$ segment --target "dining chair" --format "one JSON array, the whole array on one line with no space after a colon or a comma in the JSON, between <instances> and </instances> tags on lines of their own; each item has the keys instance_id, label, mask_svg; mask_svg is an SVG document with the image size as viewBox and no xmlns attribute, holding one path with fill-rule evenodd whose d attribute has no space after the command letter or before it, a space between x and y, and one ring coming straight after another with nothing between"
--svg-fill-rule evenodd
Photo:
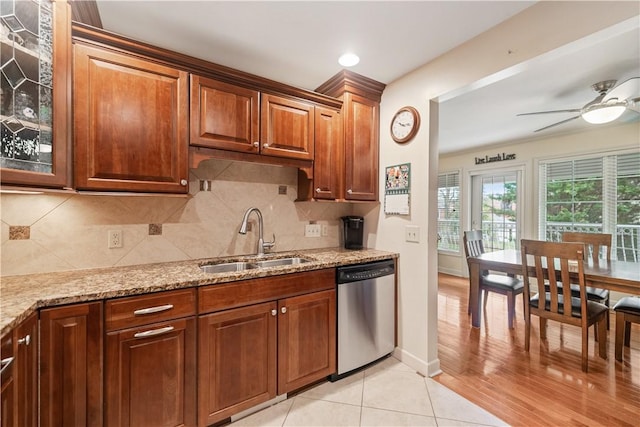
<instances>
[{"instance_id":1,"label":"dining chair","mask_svg":"<svg viewBox=\"0 0 640 427\"><path fill-rule=\"evenodd\" d=\"M640 324L640 297L634 296L626 296L621 299L615 304L613 308L616 314L616 320L615 325L616 329L615 342L615 360L622 362L623 358L623 345L629 347L630 345L630 341L631 323L636 323Z\"/></svg>"},{"instance_id":2,"label":"dining chair","mask_svg":"<svg viewBox=\"0 0 640 427\"><path fill-rule=\"evenodd\" d=\"M480 285L479 292L482 292L484 300L485 309L488 297L488 292L493 292L507 296L507 302L508 324L509 329L513 329L513 325L515 314L515 302L516 296L523 293L524 287L522 280L510 276L491 273L488 271L482 271L480 275ZM481 230L473 230L469 231L465 231L463 235L463 244L467 260L470 257L476 257L484 253L484 248ZM469 302L471 299L471 287L469 293ZM470 304L468 308L468 313L471 313ZM527 301L523 296L523 302Z\"/></svg>"},{"instance_id":3,"label":"dining chair","mask_svg":"<svg viewBox=\"0 0 640 427\"><path fill-rule=\"evenodd\" d=\"M587 299L584 269L584 245L580 243L549 242L543 241L521 239L521 252L523 269L524 293L526 297L530 295L530 280L537 285L538 293L529 299L525 307L525 350L529 352L531 327L531 314L538 315L540 322L540 341L546 339L546 328L548 319L580 327L582 331L582 370L587 373L588 367L588 328L592 325L597 325L599 337L606 337L606 315L608 308L603 304ZM579 297L565 298L559 282L578 285ZM606 339L598 340L600 358L607 359ZM539 291L545 289L545 280L548 284L548 288L542 296Z\"/></svg>"},{"instance_id":4,"label":"dining chair","mask_svg":"<svg viewBox=\"0 0 640 427\"><path fill-rule=\"evenodd\" d=\"M584 254L586 262L590 257L594 264L598 264L601 252L604 252L606 261L610 261L611 255L612 235L605 233L566 232L562 234L562 242L582 242L585 246L585 252ZM610 307L610 291L592 287L586 287L587 297L589 300L598 302ZM579 297L579 291L576 286L571 286L572 297ZM610 320L609 317L609 311L607 311L607 329L609 329Z\"/></svg>"}]
</instances>

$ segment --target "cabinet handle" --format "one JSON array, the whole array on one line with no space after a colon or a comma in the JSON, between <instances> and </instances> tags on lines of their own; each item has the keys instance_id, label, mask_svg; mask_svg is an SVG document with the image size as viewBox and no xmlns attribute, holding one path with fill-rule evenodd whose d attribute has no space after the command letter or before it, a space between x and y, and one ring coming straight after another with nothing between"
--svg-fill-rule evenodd
<instances>
[{"instance_id":1,"label":"cabinet handle","mask_svg":"<svg viewBox=\"0 0 640 427\"><path fill-rule=\"evenodd\" d=\"M352 194L353 190L352 192L352 189L348 189L347 192L348 194Z\"/></svg>"},{"instance_id":2,"label":"cabinet handle","mask_svg":"<svg viewBox=\"0 0 640 427\"><path fill-rule=\"evenodd\" d=\"M276 309L272 309L271 312L272 316L276 316L277 315L277 311Z\"/></svg>"},{"instance_id":3,"label":"cabinet handle","mask_svg":"<svg viewBox=\"0 0 640 427\"><path fill-rule=\"evenodd\" d=\"M287 308L286 307L282 307L281 310L281 311L284 315L287 311Z\"/></svg>"},{"instance_id":4,"label":"cabinet handle","mask_svg":"<svg viewBox=\"0 0 640 427\"><path fill-rule=\"evenodd\" d=\"M24 344L28 346L30 345L30 340L31 342L30 335L26 335L25 337L17 340L17 342L20 346L20 344Z\"/></svg>"},{"instance_id":5,"label":"cabinet handle","mask_svg":"<svg viewBox=\"0 0 640 427\"><path fill-rule=\"evenodd\" d=\"M188 182L186 179L182 179L180 182L180 185L183 186L187 186Z\"/></svg>"},{"instance_id":6,"label":"cabinet handle","mask_svg":"<svg viewBox=\"0 0 640 427\"><path fill-rule=\"evenodd\" d=\"M258 141L254 141L256 142L253 142L253 146L257 148L259 148L260 144Z\"/></svg>"},{"instance_id":7,"label":"cabinet handle","mask_svg":"<svg viewBox=\"0 0 640 427\"><path fill-rule=\"evenodd\" d=\"M318 193L322 192L320 191L322 190L318 187L319 188L316 188L315 192Z\"/></svg>"},{"instance_id":8,"label":"cabinet handle","mask_svg":"<svg viewBox=\"0 0 640 427\"><path fill-rule=\"evenodd\" d=\"M0 371L0 375L10 366L14 359L14 357L7 357L9 358L5 358L0 361L1 366Z\"/></svg>"},{"instance_id":9,"label":"cabinet handle","mask_svg":"<svg viewBox=\"0 0 640 427\"><path fill-rule=\"evenodd\" d=\"M169 310L175 307L171 304L167 304L165 305L164 305L140 309L134 311L134 315L138 316L139 315L147 315Z\"/></svg>"},{"instance_id":10,"label":"cabinet handle","mask_svg":"<svg viewBox=\"0 0 640 427\"><path fill-rule=\"evenodd\" d=\"M263 144L263 148L269 148L269 144L268 143L264 143L266 144Z\"/></svg>"},{"instance_id":11,"label":"cabinet handle","mask_svg":"<svg viewBox=\"0 0 640 427\"><path fill-rule=\"evenodd\" d=\"M166 333L174 330L174 326L168 326L162 328L140 332L134 334L134 338L142 338L147 337L154 336Z\"/></svg>"}]
</instances>

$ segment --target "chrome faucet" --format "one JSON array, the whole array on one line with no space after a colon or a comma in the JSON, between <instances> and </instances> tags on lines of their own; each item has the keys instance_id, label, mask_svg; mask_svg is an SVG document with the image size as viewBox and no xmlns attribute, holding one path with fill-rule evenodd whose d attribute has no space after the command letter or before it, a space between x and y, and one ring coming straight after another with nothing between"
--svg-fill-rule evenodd
<instances>
[{"instance_id":1,"label":"chrome faucet","mask_svg":"<svg viewBox=\"0 0 640 427\"><path fill-rule=\"evenodd\" d=\"M273 234L273 241L269 242L265 242L263 238L263 216L258 208L252 207L245 212L239 232L239 234L243 234L243 235L247 233L248 221L249 217L252 212L255 212L258 218L258 232L259 236L257 244L257 256L263 256L265 253L265 249L268 250L272 248L275 244L275 234Z\"/></svg>"}]
</instances>

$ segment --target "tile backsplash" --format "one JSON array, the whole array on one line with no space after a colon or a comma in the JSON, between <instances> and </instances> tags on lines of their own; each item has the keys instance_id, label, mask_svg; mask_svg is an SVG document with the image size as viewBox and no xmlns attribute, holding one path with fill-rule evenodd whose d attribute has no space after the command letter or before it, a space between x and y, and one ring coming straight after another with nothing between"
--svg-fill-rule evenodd
<instances>
[{"instance_id":1,"label":"tile backsplash","mask_svg":"<svg viewBox=\"0 0 640 427\"><path fill-rule=\"evenodd\" d=\"M245 235L240 235L238 231L244 212L250 207L260 208L264 218L264 239L270 241L276 236L275 252L338 246L340 242L340 216L353 214L355 208L348 203L294 202L297 195L297 169L257 164L208 159L190 171L190 193L188 197L138 195L99 195L50 193L35 195L1 194L0 199L1 235L0 260L0 275L13 275L172 261L256 253L257 227L252 214L253 228ZM328 235L324 237L304 238L304 227L311 221L327 225ZM108 249L108 233L115 230L121 231L122 248ZM30 228L29 238L14 239L9 236L17 227ZM209 181L202 191L200 181ZM286 194L282 194L282 185L287 187Z\"/></svg>"}]
</instances>

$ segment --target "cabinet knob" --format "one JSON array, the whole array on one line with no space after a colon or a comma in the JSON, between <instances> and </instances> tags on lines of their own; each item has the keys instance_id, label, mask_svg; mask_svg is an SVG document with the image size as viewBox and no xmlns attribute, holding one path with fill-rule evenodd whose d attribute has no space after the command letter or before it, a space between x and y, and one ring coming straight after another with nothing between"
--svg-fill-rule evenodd
<instances>
[{"instance_id":1,"label":"cabinet knob","mask_svg":"<svg viewBox=\"0 0 640 427\"><path fill-rule=\"evenodd\" d=\"M185 186L187 186L188 182L186 179L182 179L180 182L180 185Z\"/></svg>"},{"instance_id":2,"label":"cabinet knob","mask_svg":"<svg viewBox=\"0 0 640 427\"><path fill-rule=\"evenodd\" d=\"M256 142L253 142L253 146L257 148L258 148L260 144L258 141L254 141Z\"/></svg>"},{"instance_id":3,"label":"cabinet knob","mask_svg":"<svg viewBox=\"0 0 640 427\"><path fill-rule=\"evenodd\" d=\"M348 189L347 192L348 194L352 194L353 190L352 192L352 189Z\"/></svg>"},{"instance_id":4,"label":"cabinet knob","mask_svg":"<svg viewBox=\"0 0 640 427\"><path fill-rule=\"evenodd\" d=\"M281 310L282 314L285 314L287 312L287 308L286 307L282 307Z\"/></svg>"},{"instance_id":5,"label":"cabinet knob","mask_svg":"<svg viewBox=\"0 0 640 427\"><path fill-rule=\"evenodd\" d=\"M31 338L30 340L30 335L27 335L23 338L18 339L18 344L24 344L28 346L28 345L30 345Z\"/></svg>"},{"instance_id":6,"label":"cabinet knob","mask_svg":"<svg viewBox=\"0 0 640 427\"><path fill-rule=\"evenodd\" d=\"M269 144L268 143L264 143L266 144L263 144L263 148L269 148Z\"/></svg>"},{"instance_id":7,"label":"cabinet knob","mask_svg":"<svg viewBox=\"0 0 640 427\"><path fill-rule=\"evenodd\" d=\"M276 309L272 309L271 311L271 315L274 316L278 315L277 314L277 310Z\"/></svg>"},{"instance_id":8,"label":"cabinet knob","mask_svg":"<svg viewBox=\"0 0 640 427\"><path fill-rule=\"evenodd\" d=\"M319 187L315 189L316 194L317 193L320 193L321 191L321 190Z\"/></svg>"}]
</instances>

